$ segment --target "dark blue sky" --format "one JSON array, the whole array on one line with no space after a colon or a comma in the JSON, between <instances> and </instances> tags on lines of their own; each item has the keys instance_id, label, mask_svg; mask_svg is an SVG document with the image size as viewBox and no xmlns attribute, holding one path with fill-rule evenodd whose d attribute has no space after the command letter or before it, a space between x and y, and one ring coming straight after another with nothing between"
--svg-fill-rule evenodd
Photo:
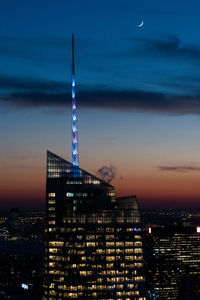
<instances>
[{"instance_id":1,"label":"dark blue sky","mask_svg":"<svg viewBox=\"0 0 200 300\"><path fill-rule=\"evenodd\" d=\"M44 183L44 169L46 148L64 155L71 161L70 114L71 97L70 92L71 68L71 33L75 33L75 51L79 123L80 157L81 166L94 173L104 164L113 164L119 170L114 183L119 193L136 193L143 199L150 197L181 198L183 194L187 196L197 189L199 166L199 152L200 76L200 1L186 1L135 1L131 0L99 1L38 0L20 1L1 1L0 20L0 74L1 136L2 146L0 151L2 172L5 182L2 183L3 199L9 193L6 184L8 178L14 178L19 167L27 181L27 191L23 192L23 180L15 183L13 190L17 189L20 198L29 198L32 190L32 177L37 188L36 197L41 201ZM183 183L189 182L185 190L181 190ZM137 28L143 19L144 27ZM198 198L199 194L195 192L191 197ZM13 200L11 193L8 199ZM134 181L133 191L130 190ZM174 185L175 177L178 183Z\"/></svg>"},{"instance_id":2,"label":"dark blue sky","mask_svg":"<svg viewBox=\"0 0 200 300\"><path fill-rule=\"evenodd\" d=\"M70 71L67 67L70 63L70 44L71 33L74 32L76 37L76 53L77 75L80 79L79 87L86 90L91 89L127 90L131 91L135 90L159 93L196 95L199 91L198 83L200 75L199 69L200 45L198 38L200 29L199 13L200 5L198 1L109 1L46 1L15 1L11 3L7 1L2 1L0 16L0 50L1 74L7 77L29 78L30 91L40 91L40 87L37 87L38 80L48 80L65 82L70 80ZM144 19L144 26L140 29L136 26ZM33 89L31 86L31 80L36 81ZM24 88L16 88L18 92ZM13 86L10 83L9 89Z\"/></svg>"}]
</instances>

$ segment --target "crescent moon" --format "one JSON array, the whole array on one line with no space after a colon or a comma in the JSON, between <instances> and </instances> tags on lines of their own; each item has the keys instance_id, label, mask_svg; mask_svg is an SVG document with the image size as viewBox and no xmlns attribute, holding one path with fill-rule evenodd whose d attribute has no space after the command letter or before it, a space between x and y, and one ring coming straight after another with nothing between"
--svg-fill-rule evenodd
<instances>
[{"instance_id":1,"label":"crescent moon","mask_svg":"<svg viewBox=\"0 0 200 300\"><path fill-rule=\"evenodd\" d=\"M143 20L141 23L141 24L138 25L139 28L143 26L144 24Z\"/></svg>"}]
</instances>

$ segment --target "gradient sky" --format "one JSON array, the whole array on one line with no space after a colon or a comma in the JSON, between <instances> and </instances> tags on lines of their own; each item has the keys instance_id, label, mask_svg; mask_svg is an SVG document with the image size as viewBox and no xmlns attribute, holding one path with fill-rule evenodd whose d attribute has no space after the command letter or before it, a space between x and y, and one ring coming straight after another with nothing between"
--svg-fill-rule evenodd
<instances>
[{"instance_id":1,"label":"gradient sky","mask_svg":"<svg viewBox=\"0 0 200 300\"><path fill-rule=\"evenodd\" d=\"M200 0L183 1L133 0L70 1L64 0L27 0L12 1L0 0L1 7L0 14L0 136L1 140L0 155L0 194L1 208L9 208L13 206L24 208L37 208L44 207L45 199L45 166L47 149L71 161L71 100L70 91L71 69L71 33L75 33L75 49L80 159L80 167L94 174L104 165L113 165L116 169L116 176L112 183L115 187L118 195L136 194L142 206L179 207L200 207L200 191L199 187L200 171L200 38ZM143 20L145 25L140 28L136 27Z\"/></svg>"}]
</instances>

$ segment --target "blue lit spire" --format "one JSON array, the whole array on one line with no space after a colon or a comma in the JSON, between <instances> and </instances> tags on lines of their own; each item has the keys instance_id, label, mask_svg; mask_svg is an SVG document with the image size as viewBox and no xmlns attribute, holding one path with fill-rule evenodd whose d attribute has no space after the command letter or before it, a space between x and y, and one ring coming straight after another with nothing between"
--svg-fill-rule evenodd
<instances>
[{"instance_id":1,"label":"blue lit spire","mask_svg":"<svg viewBox=\"0 0 200 300\"><path fill-rule=\"evenodd\" d=\"M72 164L79 167L79 162L78 143L78 132L77 121L76 102L75 83L75 73L74 54L74 34L72 34Z\"/></svg>"}]
</instances>

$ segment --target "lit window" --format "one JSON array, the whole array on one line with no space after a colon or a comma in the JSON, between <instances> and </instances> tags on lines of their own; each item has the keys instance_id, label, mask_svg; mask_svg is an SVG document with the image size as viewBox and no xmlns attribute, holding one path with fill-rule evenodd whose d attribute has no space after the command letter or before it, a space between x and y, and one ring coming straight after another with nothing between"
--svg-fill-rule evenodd
<instances>
[{"instance_id":1,"label":"lit window","mask_svg":"<svg viewBox=\"0 0 200 300\"><path fill-rule=\"evenodd\" d=\"M66 196L69 197L73 197L74 195L74 193L71 193L70 192L66 193Z\"/></svg>"},{"instance_id":2,"label":"lit window","mask_svg":"<svg viewBox=\"0 0 200 300\"><path fill-rule=\"evenodd\" d=\"M64 242L58 241L51 241L53 242L49 242L49 246L63 246L64 244Z\"/></svg>"},{"instance_id":3,"label":"lit window","mask_svg":"<svg viewBox=\"0 0 200 300\"><path fill-rule=\"evenodd\" d=\"M54 220L50 220L48 223L50 224L48 225L54 225L55 223L55 221Z\"/></svg>"},{"instance_id":4,"label":"lit window","mask_svg":"<svg viewBox=\"0 0 200 300\"><path fill-rule=\"evenodd\" d=\"M95 242L87 242L86 245L87 243L87 247L95 247Z\"/></svg>"},{"instance_id":5,"label":"lit window","mask_svg":"<svg viewBox=\"0 0 200 300\"><path fill-rule=\"evenodd\" d=\"M129 246L133 246L133 242L125 242L125 246L127 247L127 246L131 247Z\"/></svg>"},{"instance_id":6,"label":"lit window","mask_svg":"<svg viewBox=\"0 0 200 300\"><path fill-rule=\"evenodd\" d=\"M48 197L55 197L57 195L54 193L48 193Z\"/></svg>"},{"instance_id":7,"label":"lit window","mask_svg":"<svg viewBox=\"0 0 200 300\"><path fill-rule=\"evenodd\" d=\"M47 208L51 211L54 211L55 209L55 207L53 206L49 206L49 208Z\"/></svg>"},{"instance_id":8,"label":"lit window","mask_svg":"<svg viewBox=\"0 0 200 300\"><path fill-rule=\"evenodd\" d=\"M122 248L124 246L124 242L116 242L116 246L119 247L121 246Z\"/></svg>"},{"instance_id":9,"label":"lit window","mask_svg":"<svg viewBox=\"0 0 200 300\"><path fill-rule=\"evenodd\" d=\"M67 181L66 184L82 184L82 181Z\"/></svg>"},{"instance_id":10,"label":"lit window","mask_svg":"<svg viewBox=\"0 0 200 300\"><path fill-rule=\"evenodd\" d=\"M55 200L51 199L49 199L48 203L49 201L49 204L55 204Z\"/></svg>"}]
</instances>

